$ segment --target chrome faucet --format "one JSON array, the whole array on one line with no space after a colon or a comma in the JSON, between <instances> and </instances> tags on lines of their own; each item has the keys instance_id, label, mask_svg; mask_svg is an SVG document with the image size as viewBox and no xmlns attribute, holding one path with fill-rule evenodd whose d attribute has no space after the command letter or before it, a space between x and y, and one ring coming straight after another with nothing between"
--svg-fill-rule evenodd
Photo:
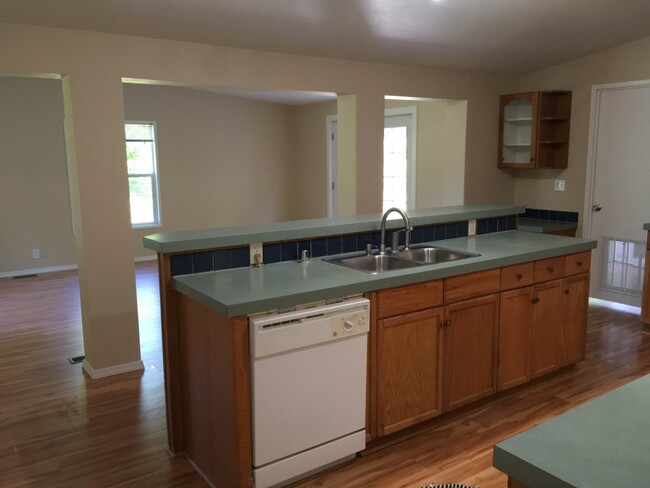
<instances>
[{"instance_id":1,"label":"chrome faucet","mask_svg":"<svg viewBox=\"0 0 650 488\"><path fill-rule=\"evenodd\" d=\"M382 255L386 254L385 239L385 232L386 222L388 217L392 212L396 212L400 214L404 222L404 229L399 229L401 230L395 232L393 240L393 243L395 243L398 236L398 232L401 232L403 230L406 232L405 239L405 244L408 249L410 242L410 233L412 230L409 219L405 212L395 207L391 207L383 215L381 222L381 234L380 239L379 254ZM393 244L395 248L391 251L396 251L398 247Z\"/></svg>"}]
</instances>

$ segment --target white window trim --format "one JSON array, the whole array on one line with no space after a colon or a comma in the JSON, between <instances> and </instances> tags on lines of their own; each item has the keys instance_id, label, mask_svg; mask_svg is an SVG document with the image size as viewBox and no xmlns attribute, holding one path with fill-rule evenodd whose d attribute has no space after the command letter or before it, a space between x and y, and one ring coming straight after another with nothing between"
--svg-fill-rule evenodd
<instances>
[{"instance_id":1,"label":"white window trim","mask_svg":"<svg viewBox=\"0 0 650 488\"><path fill-rule=\"evenodd\" d=\"M125 120L124 125L128 124L143 125L143 124L152 125L153 129L154 161L153 160L154 169L152 186L154 211L154 217L158 216L156 221L149 223L131 224L133 229L157 228L162 227L162 213L160 205L159 175L158 164L157 131L157 125L155 121L145 120ZM127 169L127 177L134 176L138 176L129 174ZM125 136L125 156L126 154L126 142L127 140Z\"/></svg>"},{"instance_id":2,"label":"white window trim","mask_svg":"<svg viewBox=\"0 0 650 488\"><path fill-rule=\"evenodd\" d=\"M410 106L408 107L402 107L385 109L384 117L392 116L407 115L411 115L411 133L408 141L410 157L408 161L407 170L407 209L416 209L416 171L417 161L416 157L417 137L417 106ZM383 188L382 190L382 201L383 199ZM382 175L383 173L383 164L382 166Z\"/></svg>"}]
</instances>

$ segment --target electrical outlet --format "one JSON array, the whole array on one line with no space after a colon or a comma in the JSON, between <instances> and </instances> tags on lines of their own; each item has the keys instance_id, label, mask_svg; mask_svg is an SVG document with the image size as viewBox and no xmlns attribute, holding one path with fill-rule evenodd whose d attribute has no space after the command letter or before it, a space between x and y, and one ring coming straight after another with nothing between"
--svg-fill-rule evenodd
<instances>
[{"instance_id":1,"label":"electrical outlet","mask_svg":"<svg viewBox=\"0 0 650 488\"><path fill-rule=\"evenodd\" d=\"M250 244L250 264L260 266L263 262L263 243L256 243L254 244ZM259 255L259 258L256 258L256 255Z\"/></svg>"},{"instance_id":2,"label":"electrical outlet","mask_svg":"<svg viewBox=\"0 0 650 488\"><path fill-rule=\"evenodd\" d=\"M476 235L476 219L470 219L468 225L468 236L472 236Z\"/></svg>"},{"instance_id":3,"label":"electrical outlet","mask_svg":"<svg viewBox=\"0 0 650 488\"><path fill-rule=\"evenodd\" d=\"M40 259L41 257L41 250L38 248L33 248L32 251L32 255L33 259Z\"/></svg>"},{"instance_id":4,"label":"electrical outlet","mask_svg":"<svg viewBox=\"0 0 650 488\"><path fill-rule=\"evenodd\" d=\"M557 180L557 178L554 182L554 190L557 191L565 191L566 187L565 186L565 180Z\"/></svg>"}]
</instances>

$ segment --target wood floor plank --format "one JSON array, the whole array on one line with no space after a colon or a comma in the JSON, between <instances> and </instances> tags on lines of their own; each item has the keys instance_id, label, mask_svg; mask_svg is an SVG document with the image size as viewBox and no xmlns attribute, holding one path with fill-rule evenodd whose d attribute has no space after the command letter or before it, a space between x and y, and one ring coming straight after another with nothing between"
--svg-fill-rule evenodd
<instances>
[{"instance_id":1,"label":"wood floor plank","mask_svg":"<svg viewBox=\"0 0 650 488\"><path fill-rule=\"evenodd\" d=\"M142 356L146 370L92 381L82 373L80 365L69 365L67 358L83 354L77 273L63 272L16 280L0 279L0 488L36 487L204 487L208 486L184 457L172 458L167 454L157 268L154 262L137 264L138 305ZM487 401L447 414L392 437L398 442L355 459L336 468L293 484L292 488L410 488L432 483L460 483L488 488L507 488L507 477L491 466L493 444L650 372L650 335L637 314L609 309L599 304L590 304L586 359L575 367L501 394Z\"/></svg>"}]
</instances>

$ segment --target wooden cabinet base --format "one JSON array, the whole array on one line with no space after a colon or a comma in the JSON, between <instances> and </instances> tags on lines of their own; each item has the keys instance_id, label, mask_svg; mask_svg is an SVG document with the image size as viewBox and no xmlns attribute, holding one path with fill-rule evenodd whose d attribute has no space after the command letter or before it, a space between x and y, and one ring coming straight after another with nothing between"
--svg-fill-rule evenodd
<instances>
[{"instance_id":1,"label":"wooden cabinet base","mask_svg":"<svg viewBox=\"0 0 650 488\"><path fill-rule=\"evenodd\" d=\"M519 481L511 477L508 477L508 488L529 488L525 485Z\"/></svg>"},{"instance_id":2,"label":"wooden cabinet base","mask_svg":"<svg viewBox=\"0 0 650 488\"><path fill-rule=\"evenodd\" d=\"M248 326L246 317L227 318L184 295L178 293L178 327L182 396L182 421L186 455L198 470L213 486L248 487L253 486L251 450L251 437L248 346Z\"/></svg>"}]
</instances>

